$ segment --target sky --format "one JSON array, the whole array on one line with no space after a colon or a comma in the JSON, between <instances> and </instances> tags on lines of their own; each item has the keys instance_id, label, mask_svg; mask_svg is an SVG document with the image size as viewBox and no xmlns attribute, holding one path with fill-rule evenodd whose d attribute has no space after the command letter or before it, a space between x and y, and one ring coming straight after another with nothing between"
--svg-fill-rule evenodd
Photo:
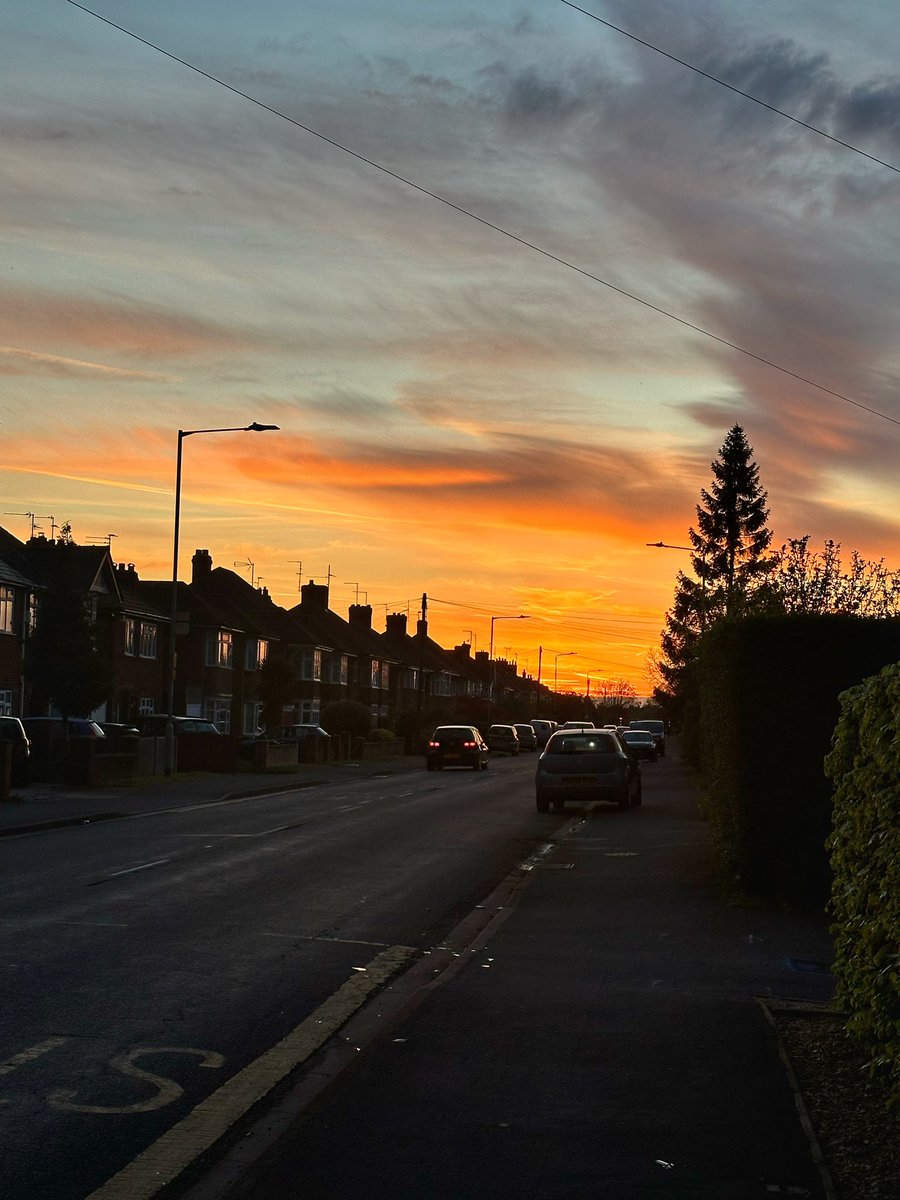
<instances>
[{"instance_id":1,"label":"sky","mask_svg":"<svg viewBox=\"0 0 900 1200\"><path fill-rule=\"evenodd\" d=\"M743 426L768 494L774 545L804 534L900 567L898 268L900 264L900 8L868 0L595 0L579 9L561 1L259 0L248 6L221 0L96 0L92 14L65 0L0 1L0 437L1 523L21 539L70 521L76 542L105 541L146 580L171 577L177 431L272 424L278 432L205 434L184 439L180 577L198 546L292 607L302 581L330 582L333 610L368 602L379 630L388 611L417 613L427 593L429 630L441 644L493 651L563 689L623 678L648 695L648 664L687 554L646 544L684 545L728 428Z\"/></svg>"}]
</instances>

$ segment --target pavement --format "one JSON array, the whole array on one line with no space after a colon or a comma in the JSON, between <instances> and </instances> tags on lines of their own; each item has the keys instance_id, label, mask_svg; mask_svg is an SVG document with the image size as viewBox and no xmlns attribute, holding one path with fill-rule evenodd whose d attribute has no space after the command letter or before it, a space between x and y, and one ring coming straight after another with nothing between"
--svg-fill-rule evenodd
<instances>
[{"instance_id":1,"label":"pavement","mask_svg":"<svg viewBox=\"0 0 900 1200\"><path fill-rule=\"evenodd\" d=\"M644 770L644 805L624 815L606 807L547 816L547 843L486 901L476 936L459 929L420 958L414 983L398 978L381 995L383 1013L360 1014L341 1031L342 1070L329 1073L327 1053L289 1090L255 1114L223 1153L185 1180L184 1200L357 1200L361 1194L392 1200L660 1200L760 1200L780 1195L836 1200L797 1087L782 1058L773 1012L822 1008L833 1000L832 947L825 916L726 903L716 878L709 828L699 817L694 783L672 753ZM33 787L0 806L0 834L185 803L185 779L92 793ZM191 776L191 803L297 786L298 777ZM311 768L299 778L309 786L363 772L380 775L421 766L410 761Z\"/></svg>"},{"instance_id":2,"label":"pavement","mask_svg":"<svg viewBox=\"0 0 900 1200\"><path fill-rule=\"evenodd\" d=\"M685 767L671 756L644 772L644 805L623 815L607 807L550 819L547 846L521 870L520 886L505 881L483 907L496 910L476 938L458 930L420 961L418 986L399 978L380 996L381 1025L363 1016L343 1029L343 1073L331 1069L327 1054L238 1141L184 1200L357 1200L361 1194L394 1200L660 1200L760 1200L780 1196L834 1200L834 1189L791 1074L782 1059L774 1014L826 1008L833 999L832 948L825 917L725 903L716 877L709 828L699 817L694 786ZM390 1016L393 992L408 996Z\"/></svg>"},{"instance_id":3,"label":"pavement","mask_svg":"<svg viewBox=\"0 0 900 1200\"><path fill-rule=\"evenodd\" d=\"M213 803L226 799L288 791L356 778L374 777L421 769L423 760L419 756L409 758L303 765L292 774L276 773L263 775L249 770L225 774L193 773L143 779L132 783L99 787L77 787L50 782L39 782L11 788L10 799L0 800L0 837L68 825L132 815L197 803Z\"/></svg>"}]
</instances>

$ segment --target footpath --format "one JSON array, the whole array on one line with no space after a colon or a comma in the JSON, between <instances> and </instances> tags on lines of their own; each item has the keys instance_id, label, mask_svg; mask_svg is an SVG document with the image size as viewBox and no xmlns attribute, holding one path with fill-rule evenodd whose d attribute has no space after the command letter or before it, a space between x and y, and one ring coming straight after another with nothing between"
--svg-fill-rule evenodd
<instances>
[{"instance_id":1,"label":"footpath","mask_svg":"<svg viewBox=\"0 0 900 1200\"><path fill-rule=\"evenodd\" d=\"M603 806L581 821L573 808L567 828L549 817L548 849L513 902L460 957L460 968L424 988L418 1000L377 1034L338 1079L286 1119L276 1106L185 1196L185 1200L357 1200L361 1194L385 1200L768 1200L779 1196L834 1200L828 1172L820 1170L764 1005L822 1006L832 999L831 944L824 918L727 905L715 883L708 827L697 814L695 791L683 766L671 757L644 771L644 806L625 815ZM343 1033L350 1050L357 1035L351 1024ZM268 1121L272 1145L260 1153Z\"/></svg>"},{"instance_id":2,"label":"footpath","mask_svg":"<svg viewBox=\"0 0 900 1200\"><path fill-rule=\"evenodd\" d=\"M356 778L383 776L422 768L421 757L409 757L395 760L371 761L353 761L303 766L293 773L263 775L250 771L223 774L195 773L144 779L134 783L88 788L46 782L14 787L10 799L0 801L0 836L15 834L132 815L197 803L213 803L220 800L288 791Z\"/></svg>"}]
</instances>

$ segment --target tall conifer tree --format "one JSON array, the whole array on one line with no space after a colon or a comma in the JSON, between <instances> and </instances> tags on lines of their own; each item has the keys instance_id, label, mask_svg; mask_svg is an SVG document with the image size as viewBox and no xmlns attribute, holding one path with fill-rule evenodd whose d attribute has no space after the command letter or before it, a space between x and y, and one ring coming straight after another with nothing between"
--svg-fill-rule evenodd
<instances>
[{"instance_id":1,"label":"tall conifer tree","mask_svg":"<svg viewBox=\"0 0 900 1200\"><path fill-rule=\"evenodd\" d=\"M759 470L743 429L736 423L728 432L717 459L710 464L714 479L709 489L701 489L701 502L697 507L697 527L689 530L694 578L679 572L673 604L666 616L666 628L662 636L663 659L658 665L671 695L678 695L684 669L694 658L696 642L704 630L719 619L744 615L752 604L754 594L772 567L772 559L765 557L771 541L767 495L760 485Z\"/></svg>"}]
</instances>

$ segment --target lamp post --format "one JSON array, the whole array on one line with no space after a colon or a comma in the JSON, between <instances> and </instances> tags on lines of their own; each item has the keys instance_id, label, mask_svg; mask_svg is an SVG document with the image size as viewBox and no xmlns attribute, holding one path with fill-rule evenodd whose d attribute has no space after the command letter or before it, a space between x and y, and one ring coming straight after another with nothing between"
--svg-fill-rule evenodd
<instances>
[{"instance_id":1,"label":"lamp post","mask_svg":"<svg viewBox=\"0 0 900 1200\"><path fill-rule=\"evenodd\" d=\"M701 589L700 622L701 631L705 630L706 618L706 586L705 563L705 550L700 554L703 570L700 575ZM693 547L665 543L661 540L653 543L645 543L646 546L654 548L666 548L689 552L693 555L697 555L697 550Z\"/></svg>"},{"instance_id":2,"label":"lamp post","mask_svg":"<svg viewBox=\"0 0 900 1200\"><path fill-rule=\"evenodd\" d=\"M554 693L558 693L558 659L563 656L576 655L577 652L570 651L568 652L559 652L554 655Z\"/></svg>"},{"instance_id":3,"label":"lamp post","mask_svg":"<svg viewBox=\"0 0 900 1200\"><path fill-rule=\"evenodd\" d=\"M174 699L175 687L178 566L180 522L183 441L187 436L228 432L259 432L280 429L275 425L268 425L254 422L245 427L233 427L209 429L178 430L175 494L172 579L170 601L170 630L167 672L167 720L165 738L165 773L170 776L174 770Z\"/></svg>"},{"instance_id":4,"label":"lamp post","mask_svg":"<svg viewBox=\"0 0 900 1200\"><path fill-rule=\"evenodd\" d=\"M516 615L497 615L491 617L489 655L489 659L491 666L490 693L489 698L489 704L493 705L495 681L495 672L493 656L494 638L494 624L496 620L513 619L530 619L529 615L521 614Z\"/></svg>"}]
</instances>

